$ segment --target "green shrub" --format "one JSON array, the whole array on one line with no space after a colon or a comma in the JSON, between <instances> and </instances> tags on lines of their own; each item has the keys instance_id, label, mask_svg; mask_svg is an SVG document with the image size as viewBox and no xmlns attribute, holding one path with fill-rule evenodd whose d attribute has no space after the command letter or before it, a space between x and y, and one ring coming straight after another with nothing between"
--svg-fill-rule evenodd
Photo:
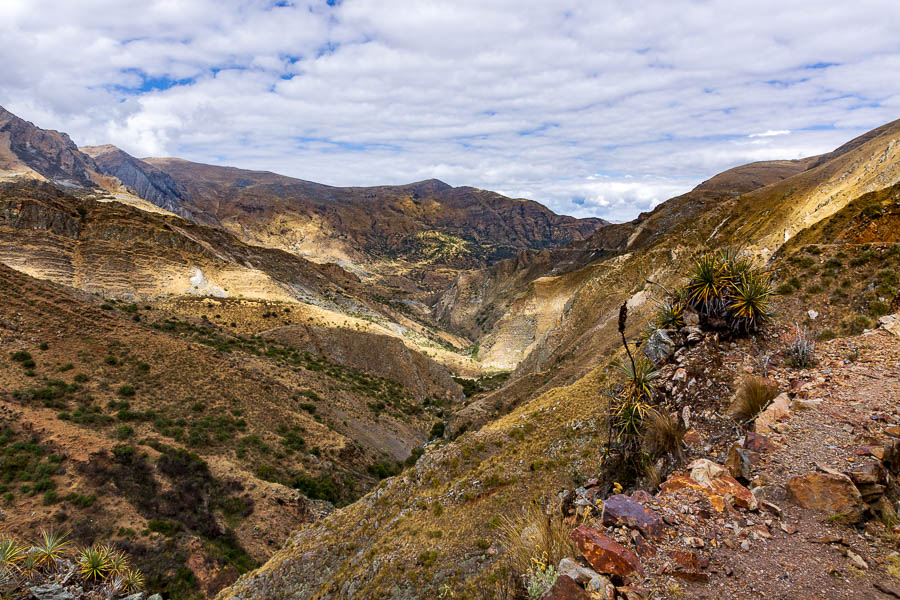
<instances>
[{"instance_id":1,"label":"green shrub","mask_svg":"<svg viewBox=\"0 0 900 600\"><path fill-rule=\"evenodd\" d=\"M30 360L32 360L32 356L29 352L25 351L17 351L11 354L11 360L18 362L24 362Z\"/></svg>"},{"instance_id":2,"label":"green shrub","mask_svg":"<svg viewBox=\"0 0 900 600\"><path fill-rule=\"evenodd\" d=\"M176 521L161 519L152 519L148 522L147 529L152 532L157 532L162 534L167 537L172 537L178 533L181 529L181 524Z\"/></svg>"},{"instance_id":3,"label":"green shrub","mask_svg":"<svg viewBox=\"0 0 900 600\"><path fill-rule=\"evenodd\" d=\"M124 397L131 397L135 396L136 392L134 387L130 385L122 385L117 389L117 394Z\"/></svg>"}]
</instances>

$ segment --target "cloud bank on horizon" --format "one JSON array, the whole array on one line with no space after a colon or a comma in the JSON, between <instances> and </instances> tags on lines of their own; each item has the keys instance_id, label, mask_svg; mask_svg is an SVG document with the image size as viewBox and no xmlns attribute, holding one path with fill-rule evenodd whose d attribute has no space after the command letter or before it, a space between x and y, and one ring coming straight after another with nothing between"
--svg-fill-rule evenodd
<instances>
[{"instance_id":1,"label":"cloud bank on horizon","mask_svg":"<svg viewBox=\"0 0 900 600\"><path fill-rule=\"evenodd\" d=\"M112 143L137 156L177 156L196 161L274 171L331 185L376 185L439 178L453 185L471 185L540 201L559 213L625 220L727 168L755 160L797 158L828 151L866 130L900 117L900 45L895 26L900 20L900 3L866 0L850 3L810 0L737 3L726 0L645 2L481 0L174 1L7 0L0 5L0 104L37 125L67 131L79 145Z\"/></svg>"}]
</instances>

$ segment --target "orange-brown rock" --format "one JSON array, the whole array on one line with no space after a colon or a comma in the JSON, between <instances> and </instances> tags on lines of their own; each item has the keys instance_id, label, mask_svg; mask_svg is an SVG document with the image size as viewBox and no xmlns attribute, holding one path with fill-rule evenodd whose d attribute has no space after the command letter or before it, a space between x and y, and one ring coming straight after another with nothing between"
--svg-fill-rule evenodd
<instances>
[{"instance_id":1,"label":"orange-brown rock","mask_svg":"<svg viewBox=\"0 0 900 600\"><path fill-rule=\"evenodd\" d=\"M792 478L786 485L789 498L799 505L805 508L826 512L832 515L839 515L841 519L850 522L855 522L860 519L863 501L860 493L850 478L842 474L814 472Z\"/></svg>"},{"instance_id":2,"label":"orange-brown rock","mask_svg":"<svg viewBox=\"0 0 900 600\"><path fill-rule=\"evenodd\" d=\"M630 551L606 535L598 531L581 525L572 532L571 536L579 550L585 558L597 572L625 577L633 573L643 574L642 566L639 559Z\"/></svg>"},{"instance_id":3,"label":"orange-brown rock","mask_svg":"<svg viewBox=\"0 0 900 600\"><path fill-rule=\"evenodd\" d=\"M787 393L782 393L774 399L770 405L757 417L754 426L755 433L764 434L768 434L773 432L773 425L790 415L790 399Z\"/></svg>"},{"instance_id":4,"label":"orange-brown rock","mask_svg":"<svg viewBox=\"0 0 900 600\"><path fill-rule=\"evenodd\" d=\"M705 459L700 459L688 465L691 470L690 476L681 475L672 477L660 486L661 493L671 492L680 489L695 489L705 494L714 508L720 512L724 511L726 504L730 503L749 510L756 510L758 503L752 492L728 474L726 468Z\"/></svg>"}]
</instances>

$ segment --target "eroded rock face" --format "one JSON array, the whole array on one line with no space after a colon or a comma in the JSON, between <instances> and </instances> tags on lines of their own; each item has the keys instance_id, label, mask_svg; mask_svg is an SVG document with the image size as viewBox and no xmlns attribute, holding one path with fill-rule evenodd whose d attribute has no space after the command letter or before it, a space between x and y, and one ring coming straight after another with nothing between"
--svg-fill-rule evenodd
<instances>
[{"instance_id":1,"label":"eroded rock face","mask_svg":"<svg viewBox=\"0 0 900 600\"><path fill-rule=\"evenodd\" d=\"M603 502L603 525L625 525L640 530L646 537L656 540L662 539L664 525L660 516L654 510L646 508L630 497L621 494L610 497Z\"/></svg>"},{"instance_id":2,"label":"eroded rock face","mask_svg":"<svg viewBox=\"0 0 900 600\"><path fill-rule=\"evenodd\" d=\"M579 550L596 572L626 577L634 572L642 576L643 572L640 561L633 553L603 533L585 526L579 526L571 534Z\"/></svg>"},{"instance_id":3,"label":"eroded rock face","mask_svg":"<svg viewBox=\"0 0 900 600\"><path fill-rule=\"evenodd\" d=\"M0 107L0 137L8 139L8 148L0 148L0 171L22 172L23 168L30 169L48 179L76 186L93 187L92 174L98 170L92 159L81 152L67 134L56 131L42 129Z\"/></svg>"},{"instance_id":4,"label":"eroded rock face","mask_svg":"<svg viewBox=\"0 0 900 600\"><path fill-rule=\"evenodd\" d=\"M832 515L840 515L840 519L850 522L855 522L859 520L863 506L863 500L859 491L850 478L842 474L832 473L807 473L809 474L794 477L787 484L788 497L799 505L805 508L826 512Z\"/></svg>"}]
</instances>

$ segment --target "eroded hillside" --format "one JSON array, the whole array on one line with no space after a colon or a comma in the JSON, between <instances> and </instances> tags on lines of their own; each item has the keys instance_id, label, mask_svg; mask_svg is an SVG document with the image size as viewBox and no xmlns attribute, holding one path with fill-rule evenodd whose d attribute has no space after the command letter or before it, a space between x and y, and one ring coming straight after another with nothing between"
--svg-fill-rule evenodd
<instances>
[{"instance_id":1,"label":"eroded hillside","mask_svg":"<svg viewBox=\"0 0 900 600\"><path fill-rule=\"evenodd\" d=\"M517 367L507 386L479 399L450 421L447 444L430 450L413 468L390 480L358 502L301 531L261 569L226 591L222 597L250 598L257 594L320 598L382 597L409 598L438 593L471 598L494 597L508 574L505 560L516 543L503 534L502 521L536 500L550 512L559 510L555 498L595 477L604 483L593 494L611 495L600 452L606 439L601 394L618 347L617 318L623 300L630 306L627 336L636 340L662 297L682 283L692 260L701 249L737 245L781 279L791 253L774 253L784 242L809 230L812 245L828 244L877 273L897 271L895 234L878 222L890 223L898 176L896 150L900 127L895 122L823 156L799 161L764 163L734 170L628 224L603 227L590 239L559 251L529 252L478 273L464 274L437 306L438 316L449 328L481 339L477 354L484 362ZM677 421L700 432L679 464L683 467L693 458L724 463L741 432L726 417L736 390L749 373L775 378L778 388L801 400L796 381L810 381L810 376L792 364L785 345L795 330L789 319L799 312L787 293L774 301L780 313L770 331L735 344L716 335L678 337L685 346L673 366L667 367L656 391L668 410L678 408ZM816 541L795 545L791 537L802 522L814 535L835 535L820 523L832 523L806 506L783 518L786 497L772 496L778 519L743 513L733 532L704 530L700 541L664 547L703 562L720 542L732 549L777 547L782 555L816 556ZM879 539L864 547L848 543L872 571L861 575L862 587L845 577L834 589L818 587L815 579L802 585L823 597L866 597L885 571L883 564L890 549L890 518L886 527L869 520ZM877 345L855 338L856 358L882 372L900 348L893 335L879 332ZM734 558L720 558L720 567L692 565L684 577L703 582L732 575L726 567ZM633 581L661 593L685 593L675 577ZM767 475L750 486L770 486L783 494L788 481ZM732 584L719 579L716 590L734 588L734 598L762 581ZM832 360L849 346L837 339L822 352ZM866 194L877 192L878 208L865 210L874 200L860 200L859 208L840 212ZM879 429L871 444L890 449L892 437ZM774 432L776 444L790 443L789 427ZM700 523L678 524L678 535L689 536ZM836 573L849 574L844 557L831 562ZM835 222L867 236L837 234ZM615 535L632 549L635 542L624 529ZM692 585L691 593L712 594L712 586ZM881 294L896 293L896 284L885 280ZM843 440L842 452L853 455L852 441ZM815 262L835 271L825 254ZM872 416L883 409L873 394ZM825 469L850 470L846 465L823 464ZM837 388L824 387L822 391L837 399ZM814 323L821 328L831 321L828 315ZM797 475L814 465L796 465ZM839 335L863 333L859 330L840 330ZM855 424L850 432L866 436ZM741 573L753 573L754 562Z\"/></svg>"}]
</instances>

